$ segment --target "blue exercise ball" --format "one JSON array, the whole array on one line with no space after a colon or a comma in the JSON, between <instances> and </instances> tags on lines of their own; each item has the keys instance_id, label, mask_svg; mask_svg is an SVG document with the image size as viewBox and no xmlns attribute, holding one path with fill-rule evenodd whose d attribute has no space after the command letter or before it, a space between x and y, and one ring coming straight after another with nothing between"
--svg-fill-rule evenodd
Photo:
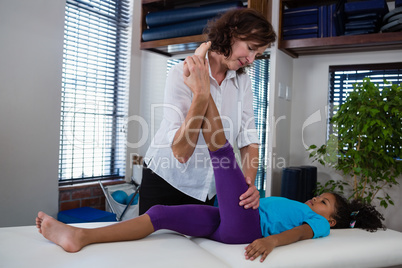
<instances>
[{"instance_id":1,"label":"blue exercise ball","mask_svg":"<svg viewBox=\"0 0 402 268\"><path fill-rule=\"evenodd\" d=\"M139 194L137 194L134 199L130 205L135 205L139 202L138 201ZM135 193L131 193L133 194L130 194L127 198L126 204L129 204L132 198Z\"/></svg>"},{"instance_id":2,"label":"blue exercise ball","mask_svg":"<svg viewBox=\"0 0 402 268\"><path fill-rule=\"evenodd\" d=\"M126 204L127 200L126 202L128 196L126 192L121 190L116 190L118 191L113 192L111 195L115 201L121 204Z\"/></svg>"}]
</instances>

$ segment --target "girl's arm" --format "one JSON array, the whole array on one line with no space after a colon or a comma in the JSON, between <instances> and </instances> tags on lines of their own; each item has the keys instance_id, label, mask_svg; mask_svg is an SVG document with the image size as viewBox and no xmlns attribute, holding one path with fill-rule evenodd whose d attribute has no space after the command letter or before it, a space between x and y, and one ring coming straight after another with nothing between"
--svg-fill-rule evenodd
<instances>
[{"instance_id":1,"label":"girl's arm","mask_svg":"<svg viewBox=\"0 0 402 268\"><path fill-rule=\"evenodd\" d=\"M273 235L253 241L252 243L245 248L246 252L245 253L246 259L255 260L258 256L262 255L260 261L263 262L270 252L276 247L290 244L299 241L313 238L314 234L312 229L307 223L302 225L294 228L283 232L279 234Z\"/></svg>"}]
</instances>

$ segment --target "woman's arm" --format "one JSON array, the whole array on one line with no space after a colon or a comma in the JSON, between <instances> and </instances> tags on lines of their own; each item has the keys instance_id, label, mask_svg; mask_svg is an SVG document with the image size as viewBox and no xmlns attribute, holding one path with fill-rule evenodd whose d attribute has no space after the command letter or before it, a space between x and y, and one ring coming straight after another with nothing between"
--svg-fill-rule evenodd
<instances>
[{"instance_id":1,"label":"woman's arm","mask_svg":"<svg viewBox=\"0 0 402 268\"><path fill-rule=\"evenodd\" d=\"M173 154L177 160L181 163L186 163L193 153L195 148L197 144L200 131L205 113L208 106L208 100L203 96L194 96L190 109L184 121L180 127L177 131L174 137L172 145L172 150Z\"/></svg>"},{"instance_id":2,"label":"woman's arm","mask_svg":"<svg viewBox=\"0 0 402 268\"><path fill-rule=\"evenodd\" d=\"M240 153L242 161L242 167L243 173L246 179L247 184L249 185L249 189L245 193L240 196L240 201L239 205L247 209L250 208L257 209L259 206L259 200L260 196L258 191L255 185L255 179L257 172L259 161L259 151L258 144L251 144L240 149Z\"/></svg>"},{"instance_id":3,"label":"woman's arm","mask_svg":"<svg viewBox=\"0 0 402 268\"><path fill-rule=\"evenodd\" d=\"M205 59L206 54L210 46L210 43L206 44L202 44L196 51L195 55L187 57L184 63L184 76L183 74L184 83L189 87L193 94L193 97L190 108L183 123L177 131L174 137L172 145L172 149L174 157L181 163L186 163L193 153L198 141L198 139L205 113L208 106L208 102L210 93L209 70L208 62Z\"/></svg>"},{"instance_id":4,"label":"woman's arm","mask_svg":"<svg viewBox=\"0 0 402 268\"><path fill-rule=\"evenodd\" d=\"M258 256L262 255L260 261L263 262L270 252L276 247L290 244L299 241L313 238L314 233L311 227L307 223L302 225L294 228L283 232L279 234L273 235L253 241L252 243L245 248L246 252L245 253L246 259L255 260Z\"/></svg>"}]
</instances>

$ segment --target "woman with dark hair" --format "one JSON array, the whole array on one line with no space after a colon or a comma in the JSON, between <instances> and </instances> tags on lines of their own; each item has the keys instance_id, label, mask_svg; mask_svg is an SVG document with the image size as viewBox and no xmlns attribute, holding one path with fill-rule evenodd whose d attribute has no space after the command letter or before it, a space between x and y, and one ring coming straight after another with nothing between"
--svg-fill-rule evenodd
<instances>
[{"instance_id":1,"label":"woman with dark hair","mask_svg":"<svg viewBox=\"0 0 402 268\"><path fill-rule=\"evenodd\" d=\"M212 167L208 150L201 132L201 125L207 108L207 100L199 91L206 88L211 92L212 97L218 108L223 124L223 129L229 142L239 148L242 162L242 171L245 177L248 188L240 197L239 204L247 209L251 208L257 209L259 205L259 193L254 184L256 174L258 166L258 146L259 142L255 127L252 99L251 81L243 69L252 64L256 57L263 54L269 44L275 41L276 35L271 25L261 13L251 9L236 9L227 12L217 19L210 22L205 31L209 42L203 44L198 52L204 56L195 55L187 57L185 61L172 67L168 75L165 88L164 115L160 126L144 158L144 169L140 192L140 214L145 213L148 209L157 204L169 205L192 204L213 204L216 192ZM194 62L204 58L205 53L207 59L205 67L208 72L202 76L200 72L193 69L190 80L187 68L189 60Z\"/></svg>"}]
</instances>

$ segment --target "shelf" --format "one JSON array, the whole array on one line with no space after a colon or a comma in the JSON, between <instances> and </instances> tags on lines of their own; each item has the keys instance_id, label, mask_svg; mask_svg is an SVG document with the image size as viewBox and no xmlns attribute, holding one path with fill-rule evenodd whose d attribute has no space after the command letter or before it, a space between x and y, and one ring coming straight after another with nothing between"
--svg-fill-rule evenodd
<instances>
[{"instance_id":1,"label":"shelf","mask_svg":"<svg viewBox=\"0 0 402 268\"><path fill-rule=\"evenodd\" d=\"M279 40L279 49L291 56L295 58L299 56L306 55L326 54L337 53L371 51L375 51L393 49L402 49L402 32L394 32L390 33L377 33L361 35L343 36L320 38L313 38L290 40Z\"/></svg>"},{"instance_id":2,"label":"shelf","mask_svg":"<svg viewBox=\"0 0 402 268\"><path fill-rule=\"evenodd\" d=\"M193 35L195 36L190 36L143 42L140 45L140 49L152 51L169 57L174 55L193 52L201 43L206 41L207 37L204 35ZM141 28L142 30L146 29L145 16L148 12L167 9L183 5L189 5L199 3L203 4L217 2L222 2L222 0L211 0L207 1L191 0L142 0L142 23ZM272 0L249 0L242 2L247 2L247 7L257 9L266 16L270 22L271 16L271 12Z\"/></svg>"},{"instance_id":3,"label":"shelf","mask_svg":"<svg viewBox=\"0 0 402 268\"><path fill-rule=\"evenodd\" d=\"M147 50L151 51L170 57L174 55L193 52L201 43L206 41L206 35L197 35L193 36L182 37L167 39L144 42L141 42L140 48L143 50Z\"/></svg>"},{"instance_id":4,"label":"shelf","mask_svg":"<svg viewBox=\"0 0 402 268\"><path fill-rule=\"evenodd\" d=\"M351 35L330 37L318 38L312 38L288 40L282 40L282 35L281 30L278 34L278 47L279 49L292 57L297 58L298 56L324 54L341 53L385 50L392 49L402 49L402 32L396 32L378 33L359 35ZM286 7L299 7L313 5L324 5L336 3L338 1L330 0L308 0L304 1L292 0L281 0L280 5L280 20L279 29L282 28L282 11L286 5Z\"/></svg>"}]
</instances>

